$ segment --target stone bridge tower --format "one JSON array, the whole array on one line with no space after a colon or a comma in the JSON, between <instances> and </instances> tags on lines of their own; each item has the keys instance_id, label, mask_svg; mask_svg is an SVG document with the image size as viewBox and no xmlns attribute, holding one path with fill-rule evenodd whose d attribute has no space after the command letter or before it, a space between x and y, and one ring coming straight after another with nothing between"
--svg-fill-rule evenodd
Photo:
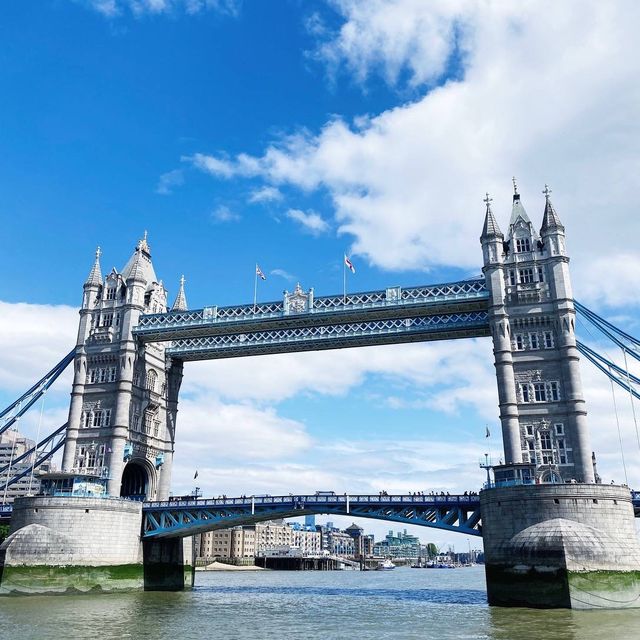
<instances>
[{"instance_id":1,"label":"stone bridge tower","mask_svg":"<svg viewBox=\"0 0 640 640\"><path fill-rule=\"evenodd\" d=\"M545 188L545 206L540 233L536 231L524 208L515 181L512 211L506 239L497 224L487 194L485 222L481 238L486 284L490 293L489 315L494 351L505 458L505 463L536 463L539 480L545 482L575 479L580 482L594 482L591 446L587 426L575 333L575 314L565 242L565 230L551 202L549 189Z\"/></svg>"},{"instance_id":2,"label":"stone bridge tower","mask_svg":"<svg viewBox=\"0 0 640 640\"><path fill-rule=\"evenodd\" d=\"M95 475L108 478L107 488L109 495L153 499L166 499L169 495L175 436L178 393L182 377L182 363L166 361L164 344L138 345L132 333L142 313L166 312L167 308L167 293L161 280L157 278L152 264L150 248L146 236L139 241L133 254L120 273L114 268L104 279L101 273L99 248L92 269L83 287L83 296L74 365L74 376L63 461L63 471ZM173 309L186 310L183 280Z\"/></svg>"}]
</instances>

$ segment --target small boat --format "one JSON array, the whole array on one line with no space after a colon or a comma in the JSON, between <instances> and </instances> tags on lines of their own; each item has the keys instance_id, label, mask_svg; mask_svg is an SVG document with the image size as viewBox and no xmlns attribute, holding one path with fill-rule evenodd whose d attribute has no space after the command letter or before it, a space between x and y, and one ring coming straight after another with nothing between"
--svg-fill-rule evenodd
<instances>
[{"instance_id":1,"label":"small boat","mask_svg":"<svg viewBox=\"0 0 640 640\"><path fill-rule=\"evenodd\" d=\"M396 568L396 566L390 559L386 559L385 561L379 562L377 568L376 566L376 570L391 570Z\"/></svg>"}]
</instances>

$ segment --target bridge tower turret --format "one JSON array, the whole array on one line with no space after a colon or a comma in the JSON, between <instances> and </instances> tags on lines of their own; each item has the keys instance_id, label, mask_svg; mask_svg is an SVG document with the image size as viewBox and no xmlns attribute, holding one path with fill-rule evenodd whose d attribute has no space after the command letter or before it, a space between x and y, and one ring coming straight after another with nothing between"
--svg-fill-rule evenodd
<instances>
[{"instance_id":1,"label":"bridge tower turret","mask_svg":"<svg viewBox=\"0 0 640 640\"><path fill-rule=\"evenodd\" d=\"M489 207L481 240L484 254L484 275L490 295L489 313L493 342L506 463L536 463L539 481L553 481L575 479L581 482L595 482L575 337L575 318L563 227L550 201L550 190L545 188L546 201L542 227L539 235L524 209L514 178L514 195L508 232L500 250L497 245L503 241Z\"/></svg>"},{"instance_id":2,"label":"bridge tower turret","mask_svg":"<svg viewBox=\"0 0 640 640\"><path fill-rule=\"evenodd\" d=\"M511 332L508 314L505 305L505 293L504 237L491 209L491 199L487 193L485 200L486 206L485 220L481 240L484 263L483 271L490 295L489 302L489 321L494 347L494 360L498 385L499 406L506 463L517 463L522 462L521 446L514 373L511 346Z\"/></svg>"},{"instance_id":3,"label":"bridge tower turret","mask_svg":"<svg viewBox=\"0 0 640 640\"><path fill-rule=\"evenodd\" d=\"M165 499L169 493L178 391L181 377L174 371L169 382L167 373L171 363L166 363L164 344L139 345L132 334L142 313L166 312L167 306L167 293L161 280L156 277L146 236L138 242L133 254L121 272L114 269L103 279L100 271L99 254L85 284L76 351L74 381L63 461L63 470L97 475L108 478L108 495Z\"/></svg>"}]
</instances>

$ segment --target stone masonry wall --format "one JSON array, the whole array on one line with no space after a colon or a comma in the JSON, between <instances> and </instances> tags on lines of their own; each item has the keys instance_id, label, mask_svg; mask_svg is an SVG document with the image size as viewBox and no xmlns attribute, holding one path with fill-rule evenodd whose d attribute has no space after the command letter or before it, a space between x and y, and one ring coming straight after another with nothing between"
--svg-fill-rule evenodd
<instances>
[{"instance_id":1,"label":"stone masonry wall","mask_svg":"<svg viewBox=\"0 0 640 640\"><path fill-rule=\"evenodd\" d=\"M139 564L143 561L140 539L142 503L117 499L38 497L16 500L11 522L10 535L2 546L5 553L4 565L9 566L62 565L85 566L105 566Z\"/></svg>"}]
</instances>

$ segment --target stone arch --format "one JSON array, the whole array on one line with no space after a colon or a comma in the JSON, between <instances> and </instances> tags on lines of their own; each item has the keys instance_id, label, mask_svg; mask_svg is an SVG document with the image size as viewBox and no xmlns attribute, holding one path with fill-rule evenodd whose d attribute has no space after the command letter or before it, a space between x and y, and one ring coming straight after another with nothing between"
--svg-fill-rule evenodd
<instances>
[{"instance_id":1,"label":"stone arch","mask_svg":"<svg viewBox=\"0 0 640 640\"><path fill-rule=\"evenodd\" d=\"M124 468L122 476L120 495L122 497L139 500L148 499L155 495L155 486L156 482L155 471L151 465L145 459L139 458L134 458L128 462Z\"/></svg>"}]
</instances>

